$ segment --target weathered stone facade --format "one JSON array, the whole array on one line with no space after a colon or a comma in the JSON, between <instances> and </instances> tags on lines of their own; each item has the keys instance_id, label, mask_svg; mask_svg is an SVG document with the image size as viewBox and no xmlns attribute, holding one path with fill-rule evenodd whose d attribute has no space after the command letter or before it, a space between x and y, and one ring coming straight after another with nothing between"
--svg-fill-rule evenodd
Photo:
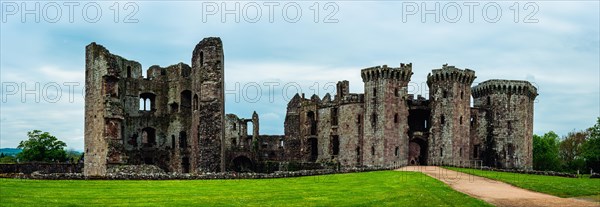
<instances>
[{"instance_id":1,"label":"weathered stone facade","mask_svg":"<svg viewBox=\"0 0 600 207\"><path fill-rule=\"evenodd\" d=\"M412 75L412 64L402 64L398 67L379 66L363 69L361 73L365 93L349 93L349 81L338 81L335 97L327 94L321 99L316 94L307 99L303 94L296 94L288 104L284 127L285 135L259 135L259 116L255 111L250 119L224 113L224 61L222 41L218 38L205 38L197 44L192 54L191 66L181 63L167 67L151 66L147 71L147 77L143 77L141 64L112 54L102 46L92 43L86 47L85 148L84 175L106 175L108 167L120 165L156 165L166 172L187 173L191 172L264 171L275 163L285 167L295 163L306 163L308 167L320 162L324 165L382 167L409 165L467 165L474 160L481 160L485 166L528 169L532 167L533 104L538 90L527 81L489 80L471 88L475 75L474 71L446 65L428 75L429 100L408 93L407 87ZM470 106L471 96L474 96L474 107Z\"/></svg>"},{"instance_id":2,"label":"weathered stone facade","mask_svg":"<svg viewBox=\"0 0 600 207\"><path fill-rule=\"evenodd\" d=\"M152 164L168 171L177 172L223 171L225 166L221 141L224 136L224 93L223 52L221 40L217 38L206 38L197 45L192 55L192 66L181 63L164 68L152 65L147 71L147 77L142 77L140 64L112 54L102 46L92 43L86 47L86 86L85 109L85 163L84 174L89 175L104 175L109 165L134 164Z\"/></svg>"},{"instance_id":3,"label":"weathered stone facade","mask_svg":"<svg viewBox=\"0 0 600 207\"><path fill-rule=\"evenodd\" d=\"M310 99L297 95L289 102L285 125L286 159L308 162L338 162L343 166L443 165L467 166L475 164L503 168L531 169L532 165L533 104L538 90L528 81L498 80L488 80L472 88L471 86L476 77L474 71L446 65L439 69L434 69L428 76L429 100L408 93L407 86L412 74L412 64L402 64L396 68L386 66L366 68L361 71L364 84L364 94L352 94L348 92L349 85L348 81L340 81L337 85L337 92L333 101L328 93L323 99L313 95ZM471 96L474 96L474 107L471 107Z\"/></svg>"}]
</instances>

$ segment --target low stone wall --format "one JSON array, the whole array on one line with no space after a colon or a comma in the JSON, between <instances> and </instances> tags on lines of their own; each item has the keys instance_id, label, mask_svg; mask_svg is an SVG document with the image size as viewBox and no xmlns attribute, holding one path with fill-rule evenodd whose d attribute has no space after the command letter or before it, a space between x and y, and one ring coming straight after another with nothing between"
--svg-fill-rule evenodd
<instances>
[{"instance_id":1,"label":"low stone wall","mask_svg":"<svg viewBox=\"0 0 600 207\"><path fill-rule=\"evenodd\" d=\"M107 170L107 173L115 174L119 173L134 174L157 174L166 173L162 169L154 165L148 165L142 164L144 165L117 165L109 166Z\"/></svg>"},{"instance_id":2,"label":"low stone wall","mask_svg":"<svg viewBox=\"0 0 600 207\"><path fill-rule=\"evenodd\" d=\"M500 169L488 167L483 166L485 167L470 168L473 169L484 170L488 171L507 172L513 173L528 174L542 175L553 176L565 177L572 178L577 178L577 175L575 174L561 172L549 171L526 170L512 169Z\"/></svg>"},{"instance_id":3,"label":"low stone wall","mask_svg":"<svg viewBox=\"0 0 600 207\"><path fill-rule=\"evenodd\" d=\"M101 176L95 177L85 176L81 173L50 173L46 174L37 172L31 174L17 173L10 173L0 174L0 177L10 178L27 179L65 180L92 180L96 179L101 180L177 180L208 179L257 179L280 178L319 175L345 173L363 172L383 170L390 170L398 168L402 166L389 166L387 167L371 167L349 168L343 168L339 170L327 169L311 170L289 171L279 171L272 173L237 173L233 172L217 173L190 174L172 173L126 173L122 172L114 173L109 173L105 176Z\"/></svg>"},{"instance_id":4,"label":"low stone wall","mask_svg":"<svg viewBox=\"0 0 600 207\"><path fill-rule=\"evenodd\" d=\"M53 163L20 163L18 164L0 164L0 173L4 174L11 173L19 173L30 174L34 172L39 171L45 173L81 173L83 169L83 163L77 164Z\"/></svg>"}]
</instances>

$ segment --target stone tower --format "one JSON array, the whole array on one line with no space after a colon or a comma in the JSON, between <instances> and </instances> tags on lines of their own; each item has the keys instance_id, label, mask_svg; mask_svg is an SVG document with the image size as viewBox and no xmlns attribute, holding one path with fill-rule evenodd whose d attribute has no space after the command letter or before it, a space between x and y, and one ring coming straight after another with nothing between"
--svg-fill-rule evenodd
<instances>
[{"instance_id":1,"label":"stone tower","mask_svg":"<svg viewBox=\"0 0 600 207\"><path fill-rule=\"evenodd\" d=\"M412 74L412 64L402 64L397 68L391 68L386 65L363 69L361 72L365 92L364 99L365 104L364 123L364 136L362 144L363 151L362 156L364 165L373 166L396 165L407 165L408 139L408 125L407 121L408 113L408 106L406 101L407 93L407 86Z\"/></svg>"},{"instance_id":2,"label":"stone tower","mask_svg":"<svg viewBox=\"0 0 600 207\"><path fill-rule=\"evenodd\" d=\"M474 106L488 110L489 118L488 122L491 126L490 131L491 137L485 140L486 146L486 161L493 166L503 168L511 168L532 169L532 163L533 108L534 102L537 95L537 89L530 83L526 81L508 80L489 80L483 82L472 88L474 99Z\"/></svg>"},{"instance_id":3,"label":"stone tower","mask_svg":"<svg viewBox=\"0 0 600 207\"><path fill-rule=\"evenodd\" d=\"M211 37L204 39L197 44L193 52L192 61L192 75L193 79L192 84L193 99L192 104L193 112L192 125L191 129L192 133L197 138L191 140L199 153L192 162L197 163L196 170L212 172L224 171L225 167L224 152L224 146L221 144L224 137L224 62L223 46L220 38Z\"/></svg>"},{"instance_id":4,"label":"stone tower","mask_svg":"<svg viewBox=\"0 0 600 207\"><path fill-rule=\"evenodd\" d=\"M252 123L253 129L252 128L253 135L252 133L253 139L254 140L258 140L259 136L259 116L255 110L252 115Z\"/></svg>"},{"instance_id":5,"label":"stone tower","mask_svg":"<svg viewBox=\"0 0 600 207\"><path fill-rule=\"evenodd\" d=\"M112 54L104 47L95 43L91 43L86 48L86 85L85 108L85 155L84 174L90 176L100 176L106 174L107 166L111 164L121 164L126 162L123 144L124 113L129 113L129 111L125 111L126 105L138 103L137 97L131 98L127 92L128 82L133 79L141 77L141 65L134 61L130 61Z\"/></svg>"},{"instance_id":6,"label":"stone tower","mask_svg":"<svg viewBox=\"0 0 600 207\"><path fill-rule=\"evenodd\" d=\"M429 88L429 92L431 113L431 123L428 153L428 164L449 165L454 165L463 166L467 164L469 159L469 136L470 104L471 92L470 87L476 77L474 71L467 69L463 70L444 64L441 69L435 69L428 75L427 82Z\"/></svg>"}]
</instances>

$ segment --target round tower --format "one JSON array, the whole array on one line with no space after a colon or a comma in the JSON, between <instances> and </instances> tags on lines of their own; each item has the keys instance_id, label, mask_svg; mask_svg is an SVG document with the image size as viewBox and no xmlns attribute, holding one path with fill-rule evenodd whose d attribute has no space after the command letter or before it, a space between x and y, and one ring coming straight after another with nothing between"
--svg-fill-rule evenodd
<instances>
[{"instance_id":1,"label":"round tower","mask_svg":"<svg viewBox=\"0 0 600 207\"><path fill-rule=\"evenodd\" d=\"M379 166L406 165L408 156L408 106L406 102L407 96L407 86L412 75L412 63L407 64L402 64L396 68L389 67L386 65L368 68L361 70L361 74L364 84L365 95L364 132L363 144L361 147L363 164L370 166Z\"/></svg>"},{"instance_id":2,"label":"round tower","mask_svg":"<svg viewBox=\"0 0 600 207\"><path fill-rule=\"evenodd\" d=\"M486 141L486 153L488 156L486 159L487 164L495 167L508 168L531 169L532 165L533 108L534 101L537 96L537 88L527 81L511 80L489 80L479 84L472 89L474 100L474 106L487 110L490 124L490 135Z\"/></svg>"},{"instance_id":3,"label":"round tower","mask_svg":"<svg viewBox=\"0 0 600 207\"><path fill-rule=\"evenodd\" d=\"M474 71L467 69L462 70L455 67L444 64L441 69L435 69L428 75L427 82L429 89L430 108L431 108L430 118L431 122L430 133L430 137L428 141L428 157L427 164L434 165L447 165L464 166L468 164L469 158L469 132L470 104L471 92L470 87L476 77Z\"/></svg>"},{"instance_id":4,"label":"round tower","mask_svg":"<svg viewBox=\"0 0 600 207\"><path fill-rule=\"evenodd\" d=\"M192 59L192 73L191 78L193 98L198 97L197 104L192 105L192 124L191 128L192 134L191 142L194 146L192 150L198 153L191 162L197 166L191 166L199 171L206 171L213 172L224 171L225 164L224 155L224 145L221 144L224 136L224 64L223 46L220 38L210 37L204 39L197 44L193 52Z\"/></svg>"}]
</instances>

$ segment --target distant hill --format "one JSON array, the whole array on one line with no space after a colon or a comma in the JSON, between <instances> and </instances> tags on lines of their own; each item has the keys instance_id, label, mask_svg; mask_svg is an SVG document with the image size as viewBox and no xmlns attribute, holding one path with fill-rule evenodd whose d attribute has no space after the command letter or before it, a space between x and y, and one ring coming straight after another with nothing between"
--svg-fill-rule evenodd
<instances>
[{"instance_id":1,"label":"distant hill","mask_svg":"<svg viewBox=\"0 0 600 207\"><path fill-rule=\"evenodd\" d=\"M11 148L0 148L0 153L2 153L6 155L10 155L13 156L21 152L22 150L23 149Z\"/></svg>"}]
</instances>

